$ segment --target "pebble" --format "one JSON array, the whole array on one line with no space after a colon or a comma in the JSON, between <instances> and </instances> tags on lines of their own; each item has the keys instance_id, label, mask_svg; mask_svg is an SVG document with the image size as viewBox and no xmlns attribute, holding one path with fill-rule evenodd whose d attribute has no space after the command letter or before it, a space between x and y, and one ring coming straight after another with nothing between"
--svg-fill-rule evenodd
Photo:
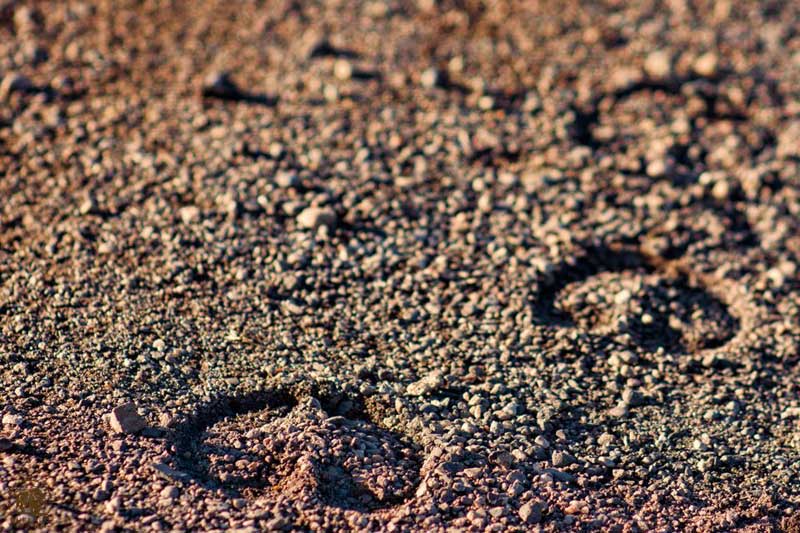
<instances>
[{"instance_id":1,"label":"pebble","mask_svg":"<svg viewBox=\"0 0 800 533\"><path fill-rule=\"evenodd\" d=\"M160 495L162 498L171 500L175 499L179 496L180 492L178 488L174 486L167 486L161 490Z\"/></svg>"},{"instance_id":2,"label":"pebble","mask_svg":"<svg viewBox=\"0 0 800 533\"><path fill-rule=\"evenodd\" d=\"M495 100L492 96L488 95L482 95L478 100L478 108L482 110L487 111L492 110L495 106Z\"/></svg>"},{"instance_id":3,"label":"pebble","mask_svg":"<svg viewBox=\"0 0 800 533\"><path fill-rule=\"evenodd\" d=\"M179 215L181 219L184 224L191 224L196 222L200 220L201 213L199 208L196 206L185 206L179 209Z\"/></svg>"},{"instance_id":4,"label":"pebble","mask_svg":"<svg viewBox=\"0 0 800 533\"><path fill-rule=\"evenodd\" d=\"M613 408L608 411L608 414L613 417L619 418L627 416L629 409L628 405L624 402L620 402Z\"/></svg>"},{"instance_id":5,"label":"pebble","mask_svg":"<svg viewBox=\"0 0 800 533\"><path fill-rule=\"evenodd\" d=\"M572 500L564 509L564 513L570 515L578 514L582 514L587 513L588 509L585 503L577 500Z\"/></svg>"},{"instance_id":6,"label":"pebble","mask_svg":"<svg viewBox=\"0 0 800 533\"><path fill-rule=\"evenodd\" d=\"M296 220L299 227L306 229L316 229L320 227L324 227L331 229L335 227L337 223L337 216L334 210L328 207L324 207L310 206L301 211Z\"/></svg>"},{"instance_id":7,"label":"pebble","mask_svg":"<svg viewBox=\"0 0 800 533\"><path fill-rule=\"evenodd\" d=\"M353 75L353 68L352 64L348 61L344 59L339 59L335 62L333 71L334 75L337 79L345 81L350 79Z\"/></svg>"},{"instance_id":8,"label":"pebble","mask_svg":"<svg viewBox=\"0 0 800 533\"><path fill-rule=\"evenodd\" d=\"M444 78L443 74L439 70L432 67L427 69L421 74L420 78L420 82L423 87L428 88L434 88L442 85Z\"/></svg>"},{"instance_id":9,"label":"pebble","mask_svg":"<svg viewBox=\"0 0 800 533\"><path fill-rule=\"evenodd\" d=\"M284 188L289 188L297 186L299 183L299 178L295 172L285 171L280 171L275 174L275 182L279 187Z\"/></svg>"},{"instance_id":10,"label":"pebble","mask_svg":"<svg viewBox=\"0 0 800 533\"><path fill-rule=\"evenodd\" d=\"M78 212L82 215L88 215L97 212L98 208L96 199L91 196L87 196L81 203L78 208Z\"/></svg>"},{"instance_id":11,"label":"pebble","mask_svg":"<svg viewBox=\"0 0 800 533\"><path fill-rule=\"evenodd\" d=\"M602 446L607 446L614 442L615 438L613 434L609 433L602 433L597 439L598 444Z\"/></svg>"},{"instance_id":12,"label":"pebble","mask_svg":"<svg viewBox=\"0 0 800 533\"><path fill-rule=\"evenodd\" d=\"M29 6L20 6L14 11L13 18L14 27L17 33L24 35L30 32L36 26L34 12ZM9 4L13 6L13 3Z\"/></svg>"},{"instance_id":13,"label":"pebble","mask_svg":"<svg viewBox=\"0 0 800 533\"><path fill-rule=\"evenodd\" d=\"M121 497L114 497L106 502L105 507L106 511L110 513L115 513L123 508L123 502Z\"/></svg>"},{"instance_id":14,"label":"pebble","mask_svg":"<svg viewBox=\"0 0 800 533\"><path fill-rule=\"evenodd\" d=\"M512 402L503 407L503 408L495 414L499 420L509 420L517 416L520 409L520 405L515 402Z\"/></svg>"},{"instance_id":15,"label":"pebble","mask_svg":"<svg viewBox=\"0 0 800 533\"><path fill-rule=\"evenodd\" d=\"M437 371L434 371L417 381L409 385L406 390L407 393L413 396L422 396L434 391L444 385L444 380L441 372Z\"/></svg>"},{"instance_id":16,"label":"pebble","mask_svg":"<svg viewBox=\"0 0 800 533\"><path fill-rule=\"evenodd\" d=\"M2 424L6 426L20 426L23 424L24 420L22 416L18 415L9 414L5 414L2 418Z\"/></svg>"},{"instance_id":17,"label":"pebble","mask_svg":"<svg viewBox=\"0 0 800 533\"><path fill-rule=\"evenodd\" d=\"M520 506L518 513L523 523L530 525L537 524L541 521L542 517L543 505L539 502L528 502Z\"/></svg>"},{"instance_id":18,"label":"pebble","mask_svg":"<svg viewBox=\"0 0 800 533\"><path fill-rule=\"evenodd\" d=\"M693 64L693 68L696 73L701 76L710 78L715 76L718 72L718 58L716 54L712 52L707 52L696 58Z\"/></svg>"},{"instance_id":19,"label":"pebble","mask_svg":"<svg viewBox=\"0 0 800 533\"><path fill-rule=\"evenodd\" d=\"M231 502L231 503L235 509L243 509L247 506L247 502L245 499L241 498L234 498Z\"/></svg>"},{"instance_id":20,"label":"pebble","mask_svg":"<svg viewBox=\"0 0 800 533\"><path fill-rule=\"evenodd\" d=\"M661 79L667 78L670 76L672 69L672 58L669 52L663 50L659 50L650 53L645 60L644 67L645 72L652 78Z\"/></svg>"},{"instance_id":21,"label":"pebble","mask_svg":"<svg viewBox=\"0 0 800 533\"><path fill-rule=\"evenodd\" d=\"M331 102L335 102L340 99L340 94L338 89L335 85L331 84L326 84L323 88L323 95L326 101Z\"/></svg>"},{"instance_id":22,"label":"pebble","mask_svg":"<svg viewBox=\"0 0 800 533\"><path fill-rule=\"evenodd\" d=\"M143 417L138 413L136 405L130 401L115 408L109 413L108 420L112 430L117 433L133 434L138 432L146 427L146 423Z\"/></svg>"},{"instance_id":23,"label":"pebble","mask_svg":"<svg viewBox=\"0 0 800 533\"><path fill-rule=\"evenodd\" d=\"M494 463L502 466L507 467L511 466L515 463L515 459L513 455L509 453L505 452L494 452L489 455L489 460Z\"/></svg>"},{"instance_id":24,"label":"pebble","mask_svg":"<svg viewBox=\"0 0 800 533\"><path fill-rule=\"evenodd\" d=\"M188 474L178 471L161 462L153 462L150 466L158 475L164 479L171 480L185 481L189 478Z\"/></svg>"},{"instance_id":25,"label":"pebble","mask_svg":"<svg viewBox=\"0 0 800 533\"><path fill-rule=\"evenodd\" d=\"M576 462L575 457L569 453L565 451L557 450L553 450L551 457L551 462L554 467L562 467L570 465Z\"/></svg>"},{"instance_id":26,"label":"pebble","mask_svg":"<svg viewBox=\"0 0 800 533\"><path fill-rule=\"evenodd\" d=\"M640 392L630 388L626 388L622 394L622 400L625 405L634 407L642 404L644 399L642 394Z\"/></svg>"}]
</instances>

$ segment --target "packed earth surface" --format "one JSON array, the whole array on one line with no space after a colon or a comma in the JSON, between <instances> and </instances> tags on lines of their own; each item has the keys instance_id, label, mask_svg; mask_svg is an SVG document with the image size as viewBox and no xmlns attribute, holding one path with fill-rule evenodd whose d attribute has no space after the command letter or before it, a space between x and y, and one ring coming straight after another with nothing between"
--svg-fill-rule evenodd
<instances>
[{"instance_id":1,"label":"packed earth surface","mask_svg":"<svg viewBox=\"0 0 800 533\"><path fill-rule=\"evenodd\" d=\"M0 531L604 531L619 532L800 532L800 3L778 1L331 0L327 2L182 0L0 1Z\"/></svg>"}]
</instances>

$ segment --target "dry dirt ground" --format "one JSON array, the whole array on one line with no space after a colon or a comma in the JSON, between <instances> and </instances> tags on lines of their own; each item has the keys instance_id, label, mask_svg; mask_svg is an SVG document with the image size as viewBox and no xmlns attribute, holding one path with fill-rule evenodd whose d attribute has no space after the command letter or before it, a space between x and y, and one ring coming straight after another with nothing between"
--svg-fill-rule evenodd
<instances>
[{"instance_id":1,"label":"dry dirt ground","mask_svg":"<svg viewBox=\"0 0 800 533\"><path fill-rule=\"evenodd\" d=\"M203 531L800 531L800 35L800 4L792 1L367 1L0 1L0 530Z\"/></svg>"}]
</instances>

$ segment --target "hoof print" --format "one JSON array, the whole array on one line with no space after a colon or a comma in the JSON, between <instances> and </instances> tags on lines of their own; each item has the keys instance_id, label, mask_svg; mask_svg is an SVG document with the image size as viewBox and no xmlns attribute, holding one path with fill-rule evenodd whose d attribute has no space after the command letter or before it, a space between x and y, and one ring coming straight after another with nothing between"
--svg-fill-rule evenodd
<instances>
[{"instance_id":1,"label":"hoof print","mask_svg":"<svg viewBox=\"0 0 800 533\"><path fill-rule=\"evenodd\" d=\"M298 383L264 392L218 398L201 407L175 430L174 459L178 466L207 488L219 488L237 497L279 499L286 498L311 504L364 512L400 505L413 496L418 485L421 462L418 446L406 436L382 425L383 408L372 398L325 384Z\"/></svg>"},{"instance_id":2,"label":"hoof print","mask_svg":"<svg viewBox=\"0 0 800 533\"><path fill-rule=\"evenodd\" d=\"M655 259L630 249L594 247L588 249L571 264L562 264L541 291L539 300L540 312L552 323L565 327L577 328L589 333L631 342L647 350L662 348L669 351L690 353L722 346L734 337L739 328L739 320L731 313L728 305L709 291L697 277L681 269L671 262Z\"/></svg>"}]
</instances>

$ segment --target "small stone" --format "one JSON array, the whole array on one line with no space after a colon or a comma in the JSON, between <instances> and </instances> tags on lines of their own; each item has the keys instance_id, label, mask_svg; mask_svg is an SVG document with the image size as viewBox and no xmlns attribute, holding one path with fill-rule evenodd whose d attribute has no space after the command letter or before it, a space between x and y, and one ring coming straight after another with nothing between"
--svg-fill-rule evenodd
<instances>
[{"instance_id":1,"label":"small stone","mask_svg":"<svg viewBox=\"0 0 800 533\"><path fill-rule=\"evenodd\" d=\"M541 99L537 93L533 92L528 92L523 104L522 109L527 112L533 112L537 111L542 108L542 103Z\"/></svg>"},{"instance_id":2,"label":"small stone","mask_svg":"<svg viewBox=\"0 0 800 533\"><path fill-rule=\"evenodd\" d=\"M668 173L669 167L666 160L659 158L648 163L645 170L646 174L651 177L663 177Z\"/></svg>"},{"instance_id":3,"label":"small stone","mask_svg":"<svg viewBox=\"0 0 800 533\"><path fill-rule=\"evenodd\" d=\"M200 209L195 206L185 206L179 209L179 215L184 224L191 224L197 222L200 218Z\"/></svg>"},{"instance_id":4,"label":"small stone","mask_svg":"<svg viewBox=\"0 0 800 533\"><path fill-rule=\"evenodd\" d=\"M113 409L110 414L108 420L112 430L118 433L134 434L145 428L146 424L145 420L140 416L134 403L130 402L119 406Z\"/></svg>"},{"instance_id":5,"label":"small stone","mask_svg":"<svg viewBox=\"0 0 800 533\"><path fill-rule=\"evenodd\" d=\"M231 502L234 508L238 509L242 509L246 507L247 503L246 499L240 498L236 498L231 501Z\"/></svg>"},{"instance_id":6,"label":"small stone","mask_svg":"<svg viewBox=\"0 0 800 533\"><path fill-rule=\"evenodd\" d=\"M637 406L643 404L643 397L641 393L633 389L628 388L623 391L622 396L622 401L628 406Z\"/></svg>"},{"instance_id":7,"label":"small stone","mask_svg":"<svg viewBox=\"0 0 800 533\"><path fill-rule=\"evenodd\" d=\"M268 153L271 158L275 159L279 159L284 156L286 151L284 145L278 141L270 143L268 149Z\"/></svg>"},{"instance_id":8,"label":"small stone","mask_svg":"<svg viewBox=\"0 0 800 533\"><path fill-rule=\"evenodd\" d=\"M0 83L0 102L5 101L13 92L25 92L30 90L34 86L29 79L20 74L11 73L13 74L7 74Z\"/></svg>"},{"instance_id":9,"label":"small stone","mask_svg":"<svg viewBox=\"0 0 800 533\"><path fill-rule=\"evenodd\" d=\"M613 408L608 411L609 415L616 418L620 418L626 416L629 411L628 405L624 402L620 402Z\"/></svg>"},{"instance_id":10,"label":"small stone","mask_svg":"<svg viewBox=\"0 0 800 533\"><path fill-rule=\"evenodd\" d=\"M564 510L565 514L569 515L582 514L586 512L586 505L584 502L573 500L567 506Z\"/></svg>"},{"instance_id":11,"label":"small stone","mask_svg":"<svg viewBox=\"0 0 800 533\"><path fill-rule=\"evenodd\" d=\"M551 456L551 461L554 467L562 467L570 465L576 462L575 457L566 451L554 450Z\"/></svg>"},{"instance_id":12,"label":"small stone","mask_svg":"<svg viewBox=\"0 0 800 533\"><path fill-rule=\"evenodd\" d=\"M332 229L337 224L337 215L331 208L325 207L310 206L302 211L295 219L300 227L306 229L316 229L323 226Z\"/></svg>"},{"instance_id":13,"label":"small stone","mask_svg":"<svg viewBox=\"0 0 800 533\"><path fill-rule=\"evenodd\" d=\"M633 365L637 364L639 360L639 356L634 352L629 350L625 350L617 354L622 362L627 365Z\"/></svg>"},{"instance_id":14,"label":"small stone","mask_svg":"<svg viewBox=\"0 0 800 533\"><path fill-rule=\"evenodd\" d=\"M12 441L6 438L0 438L0 452L2 452L10 450L13 446L13 445Z\"/></svg>"},{"instance_id":15,"label":"small stone","mask_svg":"<svg viewBox=\"0 0 800 533\"><path fill-rule=\"evenodd\" d=\"M707 52L698 57L694 62L693 67L694 70L698 75L706 77L714 77L718 72L718 58L716 54L712 52Z\"/></svg>"},{"instance_id":16,"label":"small stone","mask_svg":"<svg viewBox=\"0 0 800 533\"><path fill-rule=\"evenodd\" d=\"M517 416L520 408L516 402L512 402L503 407L501 410L496 413L497 418L501 420L508 420L512 419Z\"/></svg>"},{"instance_id":17,"label":"small stone","mask_svg":"<svg viewBox=\"0 0 800 533\"><path fill-rule=\"evenodd\" d=\"M514 464L515 462L514 456L507 452L494 452L489 455L490 461L501 466L508 467Z\"/></svg>"},{"instance_id":18,"label":"small stone","mask_svg":"<svg viewBox=\"0 0 800 533\"><path fill-rule=\"evenodd\" d=\"M106 511L111 513L115 513L123 508L122 498L118 497L115 497L110 500L106 502L105 507Z\"/></svg>"},{"instance_id":19,"label":"small stone","mask_svg":"<svg viewBox=\"0 0 800 533\"><path fill-rule=\"evenodd\" d=\"M173 500L179 496L180 492L178 488L174 486L167 486L160 492L160 496L164 499Z\"/></svg>"},{"instance_id":20,"label":"small stone","mask_svg":"<svg viewBox=\"0 0 800 533\"><path fill-rule=\"evenodd\" d=\"M422 396L436 390L444 384L444 380L441 372L434 371L416 382L409 385L406 390L408 394L415 396Z\"/></svg>"},{"instance_id":21,"label":"small stone","mask_svg":"<svg viewBox=\"0 0 800 533\"><path fill-rule=\"evenodd\" d=\"M538 524L542 518L542 511L543 505L539 502L529 502L522 505L519 509L518 513L522 521L526 524L532 525L533 524Z\"/></svg>"},{"instance_id":22,"label":"small stone","mask_svg":"<svg viewBox=\"0 0 800 533\"><path fill-rule=\"evenodd\" d=\"M602 433L597 439L598 444L602 446L607 446L611 444L615 439L614 435L613 435L609 433Z\"/></svg>"},{"instance_id":23,"label":"small stone","mask_svg":"<svg viewBox=\"0 0 800 533\"><path fill-rule=\"evenodd\" d=\"M22 416L9 414L5 414L2 418L2 424L6 426L20 426L23 424L24 420Z\"/></svg>"},{"instance_id":24,"label":"small stone","mask_svg":"<svg viewBox=\"0 0 800 533\"><path fill-rule=\"evenodd\" d=\"M492 110L495 106L495 100L492 96L488 95L482 95L478 100L478 106L480 110L487 111Z\"/></svg>"},{"instance_id":25,"label":"small stone","mask_svg":"<svg viewBox=\"0 0 800 533\"><path fill-rule=\"evenodd\" d=\"M188 474L178 471L161 462L153 462L150 466L158 475L164 479L169 480L185 481L189 478Z\"/></svg>"},{"instance_id":26,"label":"small stone","mask_svg":"<svg viewBox=\"0 0 800 533\"><path fill-rule=\"evenodd\" d=\"M331 102L336 102L339 98L339 92L338 88L334 85L330 84L326 84L323 89L323 95L326 101Z\"/></svg>"},{"instance_id":27,"label":"small stone","mask_svg":"<svg viewBox=\"0 0 800 533\"><path fill-rule=\"evenodd\" d=\"M335 62L333 70L334 76L338 79L343 80L348 80L352 77L353 73L353 69L352 64L348 61L344 59L340 59Z\"/></svg>"},{"instance_id":28,"label":"small stone","mask_svg":"<svg viewBox=\"0 0 800 533\"><path fill-rule=\"evenodd\" d=\"M719 180L712 186L711 194L716 200L723 201L727 200L731 195L731 187L729 182L725 180Z\"/></svg>"},{"instance_id":29,"label":"small stone","mask_svg":"<svg viewBox=\"0 0 800 533\"><path fill-rule=\"evenodd\" d=\"M13 20L15 30L21 35L28 33L35 27L36 21L33 10L27 6L20 6L14 11Z\"/></svg>"},{"instance_id":30,"label":"small stone","mask_svg":"<svg viewBox=\"0 0 800 533\"><path fill-rule=\"evenodd\" d=\"M97 211L97 204L95 199L90 196L85 199L79 206L79 213L82 215L88 215Z\"/></svg>"},{"instance_id":31,"label":"small stone","mask_svg":"<svg viewBox=\"0 0 800 533\"><path fill-rule=\"evenodd\" d=\"M289 188L297 186L299 182L299 179L296 173L288 171L280 171L275 174L275 182L279 187L284 188Z\"/></svg>"},{"instance_id":32,"label":"small stone","mask_svg":"<svg viewBox=\"0 0 800 533\"><path fill-rule=\"evenodd\" d=\"M644 65L644 70L650 77L660 79L667 78L670 76L672 69L672 58L669 52L660 49L649 54L646 59Z\"/></svg>"},{"instance_id":33,"label":"small stone","mask_svg":"<svg viewBox=\"0 0 800 533\"><path fill-rule=\"evenodd\" d=\"M420 77L420 82L423 87L428 88L434 88L443 85L444 75L437 69L432 67L425 70Z\"/></svg>"},{"instance_id":34,"label":"small stone","mask_svg":"<svg viewBox=\"0 0 800 533\"><path fill-rule=\"evenodd\" d=\"M164 412L159 415L159 424L164 427L171 428L175 426L178 422L178 418L170 413Z\"/></svg>"},{"instance_id":35,"label":"small stone","mask_svg":"<svg viewBox=\"0 0 800 533\"><path fill-rule=\"evenodd\" d=\"M511 453L514 459L518 461L523 462L528 460L528 455L523 451L519 449L514 449Z\"/></svg>"},{"instance_id":36,"label":"small stone","mask_svg":"<svg viewBox=\"0 0 800 533\"><path fill-rule=\"evenodd\" d=\"M93 496L92 496L95 501L102 502L107 500L110 496L109 492L103 489L103 488L99 488L94 491Z\"/></svg>"},{"instance_id":37,"label":"small stone","mask_svg":"<svg viewBox=\"0 0 800 533\"><path fill-rule=\"evenodd\" d=\"M617 305L623 305L627 304L630 300L632 296L630 290L624 289L615 294L614 300Z\"/></svg>"},{"instance_id":38,"label":"small stone","mask_svg":"<svg viewBox=\"0 0 800 533\"><path fill-rule=\"evenodd\" d=\"M239 214L242 209L241 203L239 202L234 194L230 192L227 192L216 197L216 203L220 210L228 216L234 218Z\"/></svg>"}]
</instances>

